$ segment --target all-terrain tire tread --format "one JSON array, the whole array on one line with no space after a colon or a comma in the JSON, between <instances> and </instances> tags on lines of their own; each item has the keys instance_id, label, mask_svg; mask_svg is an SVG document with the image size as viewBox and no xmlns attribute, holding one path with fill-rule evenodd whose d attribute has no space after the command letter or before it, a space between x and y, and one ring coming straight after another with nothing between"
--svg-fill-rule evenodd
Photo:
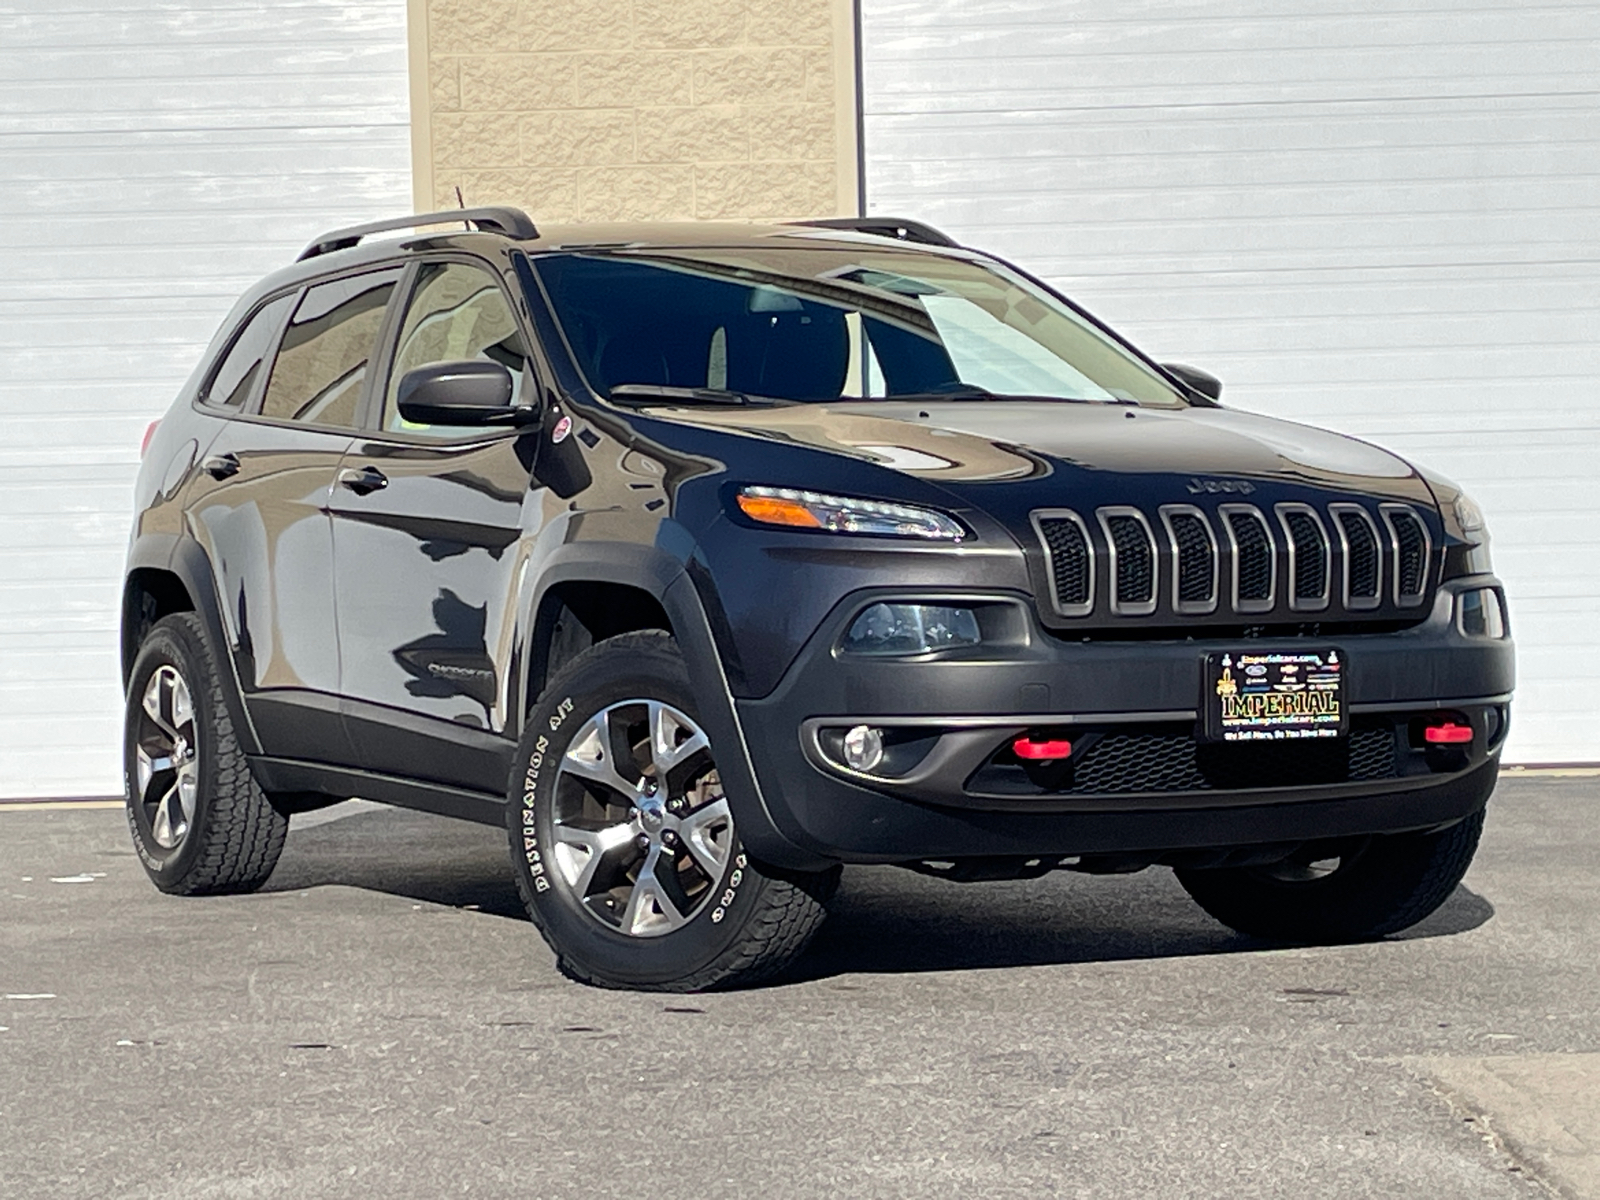
<instances>
[{"instance_id":1,"label":"all-terrain tire tread","mask_svg":"<svg viewBox=\"0 0 1600 1200\"><path fill-rule=\"evenodd\" d=\"M809 943L826 919L826 903L838 886L839 870L810 873L789 873L751 861L746 869L759 877L762 887L756 911L749 916L740 939L698 972L667 983L637 982L586 970L558 953L558 967L572 979L597 987L648 992L701 992L749 986L771 977L792 963ZM566 664L551 680L545 692L559 691L582 678L585 657L603 648L648 655L675 648L675 641L666 630L645 630L618 635L595 645ZM514 875L526 911L548 942L549 933L523 871Z\"/></svg>"},{"instance_id":2,"label":"all-terrain tire tread","mask_svg":"<svg viewBox=\"0 0 1600 1200\"><path fill-rule=\"evenodd\" d=\"M1476 852L1484 822L1485 813L1481 810L1439 834L1441 839L1425 873L1413 890L1407 902L1393 911L1388 919L1372 927L1369 935L1376 937L1400 931L1418 923L1442 905L1462 879Z\"/></svg>"},{"instance_id":3,"label":"all-terrain tire tread","mask_svg":"<svg viewBox=\"0 0 1600 1200\"><path fill-rule=\"evenodd\" d=\"M1423 920L1447 900L1466 873L1476 851L1485 818L1482 809L1446 829L1430 834L1384 835L1354 867L1355 875L1341 878L1342 870L1322 881L1288 884L1265 882L1250 868L1176 871L1180 883L1209 915L1239 932L1271 941L1331 943L1371 940L1404 930Z\"/></svg>"},{"instance_id":4,"label":"all-terrain tire tread","mask_svg":"<svg viewBox=\"0 0 1600 1200\"><path fill-rule=\"evenodd\" d=\"M283 850L289 819L274 808L259 785L238 742L233 721L218 674L218 666L199 617L192 613L177 613L162 619L155 628L170 624L193 657L204 678L189 680L207 707L210 745L201 748L211 756L209 812L190 835L202 838L195 863L182 879L165 889L175 894L204 895L247 893L258 889L268 880Z\"/></svg>"}]
</instances>

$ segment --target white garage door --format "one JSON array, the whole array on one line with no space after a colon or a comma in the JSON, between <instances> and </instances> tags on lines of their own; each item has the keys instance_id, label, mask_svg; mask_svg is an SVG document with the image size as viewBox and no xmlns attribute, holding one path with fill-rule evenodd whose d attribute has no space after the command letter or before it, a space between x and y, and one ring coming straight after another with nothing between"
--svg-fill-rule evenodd
<instances>
[{"instance_id":1,"label":"white garage door","mask_svg":"<svg viewBox=\"0 0 1600 1200\"><path fill-rule=\"evenodd\" d=\"M120 712L116 633L122 558L129 529L131 488L143 429L165 410L227 309L248 283L290 260L316 232L344 223L407 211L411 203L405 0L362 3L226 0L25 0L0 12L0 541L0 797L118 793Z\"/></svg>"},{"instance_id":2,"label":"white garage door","mask_svg":"<svg viewBox=\"0 0 1600 1200\"><path fill-rule=\"evenodd\" d=\"M1507 761L1600 761L1600 357L1600 6L1583 3L1421 0L1392 15L1366 0L1130 0L863 0L865 174L868 213L920 217L1035 269L1161 358L1200 365L1225 379L1224 399L1237 406L1336 428L1395 448L1464 484L1489 514L1519 642L1520 692Z\"/></svg>"}]
</instances>

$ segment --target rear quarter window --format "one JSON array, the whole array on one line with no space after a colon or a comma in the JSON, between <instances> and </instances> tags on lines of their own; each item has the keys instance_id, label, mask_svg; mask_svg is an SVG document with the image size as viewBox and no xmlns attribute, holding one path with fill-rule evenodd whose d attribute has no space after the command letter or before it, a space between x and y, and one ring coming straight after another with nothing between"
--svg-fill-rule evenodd
<instances>
[{"instance_id":1,"label":"rear quarter window","mask_svg":"<svg viewBox=\"0 0 1600 1200\"><path fill-rule=\"evenodd\" d=\"M202 403L210 407L239 411L243 409L262 373L262 368L294 297L289 294L273 300L257 310L247 319L213 373L200 398Z\"/></svg>"}]
</instances>

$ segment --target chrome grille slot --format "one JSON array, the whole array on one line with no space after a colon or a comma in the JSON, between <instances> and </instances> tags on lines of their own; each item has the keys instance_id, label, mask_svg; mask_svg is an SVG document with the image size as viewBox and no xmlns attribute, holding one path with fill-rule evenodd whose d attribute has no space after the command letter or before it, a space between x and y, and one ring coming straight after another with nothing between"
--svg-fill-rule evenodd
<instances>
[{"instance_id":1,"label":"chrome grille slot","mask_svg":"<svg viewBox=\"0 0 1600 1200\"><path fill-rule=\"evenodd\" d=\"M1148 615L1156 608L1157 560L1155 540L1148 521L1139 509L1127 506L1100 508L1096 514L1105 533L1110 557L1109 574L1111 581L1110 610L1119 615Z\"/></svg>"},{"instance_id":2,"label":"chrome grille slot","mask_svg":"<svg viewBox=\"0 0 1600 1200\"><path fill-rule=\"evenodd\" d=\"M1159 510L1171 548L1172 580L1172 607L1176 613L1193 614L1212 612L1217 604L1219 561L1217 542L1204 512L1193 505L1166 505Z\"/></svg>"},{"instance_id":3,"label":"chrome grille slot","mask_svg":"<svg viewBox=\"0 0 1600 1200\"><path fill-rule=\"evenodd\" d=\"M1230 546L1232 562L1232 601L1234 610L1241 613L1268 612L1274 607L1276 591L1276 546L1270 527L1260 510L1250 505L1230 505L1220 507Z\"/></svg>"},{"instance_id":4,"label":"chrome grille slot","mask_svg":"<svg viewBox=\"0 0 1600 1200\"><path fill-rule=\"evenodd\" d=\"M1310 505L1296 503L1277 504L1275 510L1286 535L1289 558L1290 608L1301 611L1314 611L1326 608L1329 602L1331 567L1331 546L1320 516Z\"/></svg>"},{"instance_id":5,"label":"chrome grille slot","mask_svg":"<svg viewBox=\"0 0 1600 1200\"><path fill-rule=\"evenodd\" d=\"M1382 597L1382 552L1377 526L1365 508L1352 502L1329 505L1329 511L1337 526L1341 542L1343 565L1343 606L1352 611L1379 607Z\"/></svg>"},{"instance_id":6,"label":"chrome grille slot","mask_svg":"<svg viewBox=\"0 0 1600 1200\"><path fill-rule=\"evenodd\" d=\"M1380 507L1380 511L1393 539L1392 570L1394 581L1394 600L1397 605L1413 607L1421 603L1426 592L1431 540L1425 525L1415 511L1408 506L1396 504L1385 504Z\"/></svg>"},{"instance_id":7,"label":"chrome grille slot","mask_svg":"<svg viewBox=\"0 0 1600 1200\"><path fill-rule=\"evenodd\" d=\"M1036 510L1029 516L1045 552L1052 603L1057 612L1066 616L1086 616L1093 608L1095 572L1092 546L1085 523L1078 514L1070 510Z\"/></svg>"}]
</instances>

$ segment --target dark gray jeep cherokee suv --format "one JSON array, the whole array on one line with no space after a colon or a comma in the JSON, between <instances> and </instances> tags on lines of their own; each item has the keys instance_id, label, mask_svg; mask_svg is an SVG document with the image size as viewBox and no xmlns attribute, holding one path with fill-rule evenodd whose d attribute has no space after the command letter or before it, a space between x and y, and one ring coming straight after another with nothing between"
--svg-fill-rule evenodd
<instances>
[{"instance_id":1,"label":"dark gray jeep cherokee suv","mask_svg":"<svg viewBox=\"0 0 1600 1200\"><path fill-rule=\"evenodd\" d=\"M959 881L1170 866L1204 909L1240 932L1286 942L1373 938L1420 920L1450 894L1472 858L1508 724L1514 657L1480 512L1459 490L1366 443L1221 407L1217 380L1191 368L1157 364L1037 279L914 222L869 219L775 226L645 225L538 229L517 209L474 209L334 231L241 298L145 451L123 600L128 816L138 854L158 887L176 894L251 890L271 874L292 815L354 795L503 826L527 911L574 977L610 986L690 990L756 980L792 960L817 928L843 863L892 863Z\"/></svg>"}]
</instances>

